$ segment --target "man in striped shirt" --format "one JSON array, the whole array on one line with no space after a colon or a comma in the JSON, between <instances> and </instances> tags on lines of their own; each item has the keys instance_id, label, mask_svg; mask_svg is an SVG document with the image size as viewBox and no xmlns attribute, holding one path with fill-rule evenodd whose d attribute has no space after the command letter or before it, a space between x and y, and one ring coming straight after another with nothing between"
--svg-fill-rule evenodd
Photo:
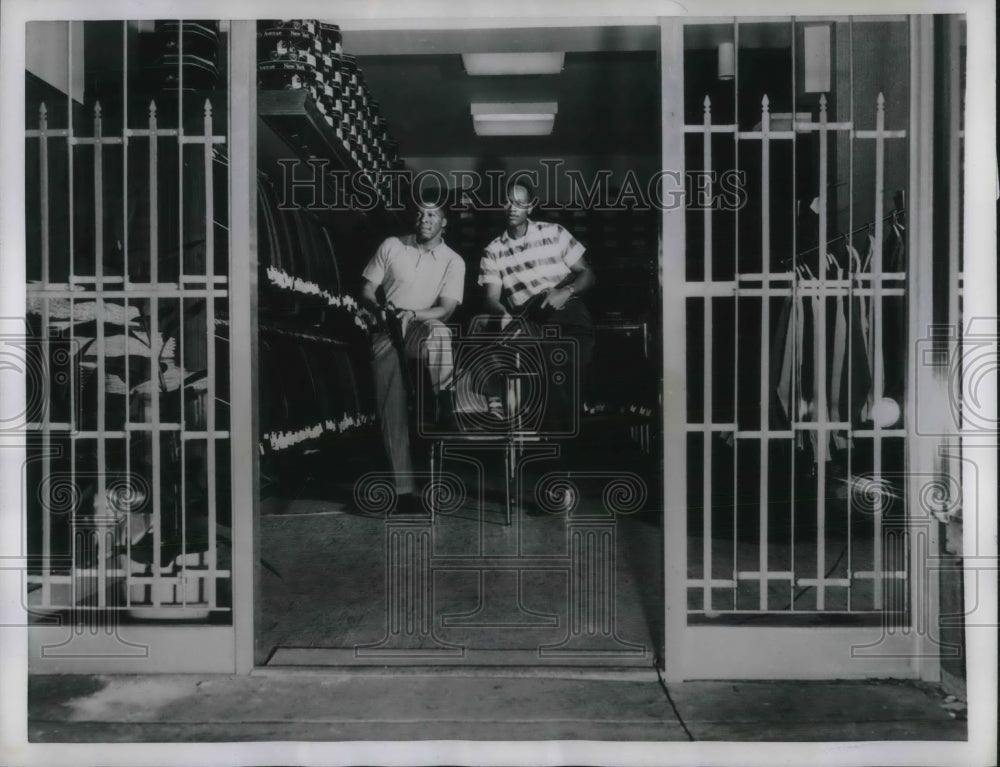
<instances>
[{"instance_id":1,"label":"man in striped shirt","mask_svg":"<svg viewBox=\"0 0 1000 767\"><path fill-rule=\"evenodd\" d=\"M529 218L537 201L530 186L523 180L514 180L508 187L505 208L506 230L486 247L481 263L478 283L485 288L485 307L488 312L501 318L501 326L505 326L514 314L524 317L536 332L539 326L557 326L561 337L575 339L577 343L577 363L582 383L585 379L593 350L594 328L589 312L580 297L595 281L594 275L584 257L585 247L559 224L535 221ZM552 415L560 425L574 422L572 408L579 410L580 403L572 401L573 382L566 381L553 391ZM503 418L502 402L498 393L487 391L490 412Z\"/></svg>"}]
</instances>

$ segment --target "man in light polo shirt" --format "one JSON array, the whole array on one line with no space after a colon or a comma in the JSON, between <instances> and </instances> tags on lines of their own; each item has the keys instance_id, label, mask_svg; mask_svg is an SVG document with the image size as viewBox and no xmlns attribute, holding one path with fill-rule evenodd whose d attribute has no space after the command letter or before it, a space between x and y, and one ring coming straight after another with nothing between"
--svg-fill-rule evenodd
<instances>
[{"instance_id":1,"label":"man in light polo shirt","mask_svg":"<svg viewBox=\"0 0 1000 767\"><path fill-rule=\"evenodd\" d=\"M443 232L447 222L443 199L420 202L415 219L415 233L386 239L363 271L362 302L374 309L378 303L376 292L381 287L386 304L394 305L401 323L407 357L416 359L423 352L433 391L438 399L438 421L453 415L453 366L451 330L445 323L463 300L465 265L463 259L443 242ZM388 335L379 332L373 339L373 367L376 391L376 405L384 442L395 478L400 511L416 510L410 449L407 398L399 355Z\"/></svg>"},{"instance_id":2,"label":"man in light polo shirt","mask_svg":"<svg viewBox=\"0 0 1000 767\"><path fill-rule=\"evenodd\" d=\"M559 224L535 221L529 218L537 202L528 183L515 178L508 186L505 208L506 230L486 247L481 263L478 283L486 288L485 305L488 312L501 317L501 324L507 324L512 313L519 314L528 308L526 319L538 325L557 325L562 338L576 338L578 371L585 376L593 353L594 327L590 315L580 296L594 284L595 277L584 257L585 247ZM572 412L566 410L580 405L572 400L572 382L555 389L555 417L562 420L572 419ZM501 417L505 414L499 393L487 392L490 412Z\"/></svg>"}]
</instances>

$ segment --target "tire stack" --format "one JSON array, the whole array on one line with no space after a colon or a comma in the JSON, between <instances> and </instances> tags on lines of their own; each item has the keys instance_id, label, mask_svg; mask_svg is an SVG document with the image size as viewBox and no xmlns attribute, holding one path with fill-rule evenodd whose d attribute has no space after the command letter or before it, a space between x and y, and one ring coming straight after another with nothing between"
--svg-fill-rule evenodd
<instances>
[{"instance_id":1,"label":"tire stack","mask_svg":"<svg viewBox=\"0 0 1000 767\"><path fill-rule=\"evenodd\" d=\"M341 33L338 26L313 20L261 21L258 26L258 86L263 89L304 89L353 162L354 168L374 174L403 167L396 144L391 141L386 122L369 90L364 74L355 57L343 51Z\"/></svg>"},{"instance_id":2,"label":"tire stack","mask_svg":"<svg viewBox=\"0 0 1000 767\"><path fill-rule=\"evenodd\" d=\"M218 21L191 21L163 20L154 22L155 38L159 53L156 59L156 67L161 88L175 91L181 88L184 92L213 90L218 80L217 60L219 45Z\"/></svg>"}]
</instances>

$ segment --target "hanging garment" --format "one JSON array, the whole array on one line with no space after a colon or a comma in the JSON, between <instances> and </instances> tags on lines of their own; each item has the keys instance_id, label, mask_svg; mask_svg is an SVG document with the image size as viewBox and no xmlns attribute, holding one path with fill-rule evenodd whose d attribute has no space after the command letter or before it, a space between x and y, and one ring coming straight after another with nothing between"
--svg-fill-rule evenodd
<instances>
[{"instance_id":1,"label":"hanging garment","mask_svg":"<svg viewBox=\"0 0 1000 767\"><path fill-rule=\"evenodd\" d=\"M806 350L807 340L811 337L806 331L806 316L807 304L801 294L797 293L794 305L795 337L794 353L795 359L794 365L793 398L796 402L796 408L795 421L807 420L810 403L805 399L806 392L810 391L804 384L804 371L812 367L805 362L810 359ZM799 430L796 435L796 447L801 450L805 450L805 435Z\"/></svg>"},{"instance_id":2,"label":"hanging garment","mask_svg":"<svg viewBox=\"0 0 1000 767\"><path fill-rule=\"evenodd\" d=\"M883 298L882 317L883 321L882 338L882 346L884 370L884 384L882 396L892 399L898 405L902 403L905 389L907 359L906 354L906 296L888 296ZM894 221L887 238L884 256L884 270L900 273L906 269L906 245L905 230L901 224Z\"/></svg>"},{"instance_id":3,"label":"hanging garment","mask_svg":"<svg viewBox=\"0 0 1000 767\"><path fill-rule=\"evenodd\" d=\"M866 302L865 322L866 334L866 345L868 364L873 380L873 385L866 402L862 415L863 420L871 421L871 410L876 399L882 397L882 388L880 384L876 389L875 381L884 381L884 373L881 354L876 360L875 347L875 308L876 300L875 295L876 277L872 274L871 269L874 265L877 246L876 240L873 234L869 232L869 248L865 258L864 269L871 277L868 281L871 293Z\"/></svg>"},{"instance_id":4,"label":"hanging garment","mask_svg":"<svg viewBox=\"0 0 1000 767\"><path fill-rule=\"evenodd\" d=\"M838 296L834 348L834 368L831 378L831 404L836 400L837 406L831 408L831 419L855 424L861 421L871 393L872 382L868 359L868 349L864 317L866 309L863 296L855 294L855 287L859 282L857 274L851 273L847 284L848 296ZM848 258L852 268L860 267L860 258L854 247L848 246ZM846 435L840 432L834 432L834 442L840 448L846 447L847 442ZM843 274L840 270L837 278L842 280Z\"/></svg>"},{"instance_id":5,"label":"hanging garment","mask_svg":"<svg viewBox=\"0 0 1000 767\"><path fill-rule=\"evenodd\" d=\"M825 311L825 297L818 292L810 297L810 303L812 326L812 341L811 358L812 366L810 378L812 398L809 409L809 420L816 422L820 420L821 409L820 405L826 398L823 389L827 382L819 375L821 355L826 355L826 341L821 332L821 326L819 321L820 313ZM828 461L829 452L830 434L826 429L821 433L816 429L810 429L809 434L813 451L813 459L815 463Z\"/></svg>"},{"instance_id":6,"label":"hanging garment","mask_svg":"<svg viewBox=\"0 0 1000 767\"><path fill-rule=\"evenodd\" d=\"M864 316L867 308L863 296L855 295L855 282L852 278L849 284L849 305L850 309L848 354L849 364L849 375L844 377L844 385L850 387L850 395L841 394L841 401L849 409L843 412L844 418L854 424L860 423L871 396L872 386L872 376L868 354L868 334ZM858 256L852 247L852 258Z\"/></svg>"},{"instance_id":7,"label":"hanging garment","mask_svg":"<svg viewBox=\"0 0 1000 767\"><path fill-rule=\"evenodd\" d=\"M774 387L773 394L774 406L770 408L772 429L789 429L794 418L792 373L795 359L795 332L794 301L793 297L786 297L782 303L779 313L771 346L770 377Z\"/></svg>"},{"instance_id":8,"label":"hanging garment","mask_svg":"<svg viewBox=\"0 0 1000 767\"><path fill-rule=\"evenodd\" d=\"M847 367L846 360L847 353L848 325L843 296L838 290L835 300L835 315L832 360L828 393L829 417L832 422L846 421L847 403L841 401L842 395L848 395L849 391L843 386ZM847 434L842 431L834 431L831 435L834 446L839 449L845 449L847 445ZM836 272L838 282L843 280L843 269L838 266Z\"/></svg>"}]
</instances>

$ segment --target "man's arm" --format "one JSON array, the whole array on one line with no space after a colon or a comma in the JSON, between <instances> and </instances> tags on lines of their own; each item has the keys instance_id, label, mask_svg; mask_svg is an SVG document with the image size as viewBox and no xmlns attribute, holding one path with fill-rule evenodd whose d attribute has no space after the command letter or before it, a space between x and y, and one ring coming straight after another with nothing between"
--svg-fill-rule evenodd
<instances>
[{"instance_id":1,"label":"man's arm","mask_svg":"<svg viewBox=\"0 0 1000 767\"><path fill-rule=\"evenodd\" d=\"M409 311L413 319L422 320L439 320L445 323L458 307L459 302L451 298L441 296L435 305L426 309L413 311Z\"/></svg>"},{"instance_id":2,"label":"man's arm","mask_svg":"<svg viewBox=\"0 0 1000 767\"><path fill-rule=\"evenodd\" d=\"M510 314L500 301L502 286L494 283L485 283L486 291L484 301L484 306L488 313L502 316Z\"/></svg>"},{"instance_id":3,"label":"man's arm","mask_svg":"<svg viewBox=\"0 0 1000 767\"><path fill-rule=\"evenodd\" d=\"M583 256L582 256L570 267L574 280L563 287L550 290L541 306L551 306L557 310L561 309L573 295L579 295L591 287L597 279Z\"/></svg>"},{"instance_id":4,"label":"man's arm","mask_svg":"<svg viewBox=\"0 0 1000 767\"><path fill-rule=\"evenodd\" d=\"M378 305L376 295L377 286L369 279L363 277L361 294L358 301L366 308L374 312L378 310Z\"/></svg>"}]
</instances>

